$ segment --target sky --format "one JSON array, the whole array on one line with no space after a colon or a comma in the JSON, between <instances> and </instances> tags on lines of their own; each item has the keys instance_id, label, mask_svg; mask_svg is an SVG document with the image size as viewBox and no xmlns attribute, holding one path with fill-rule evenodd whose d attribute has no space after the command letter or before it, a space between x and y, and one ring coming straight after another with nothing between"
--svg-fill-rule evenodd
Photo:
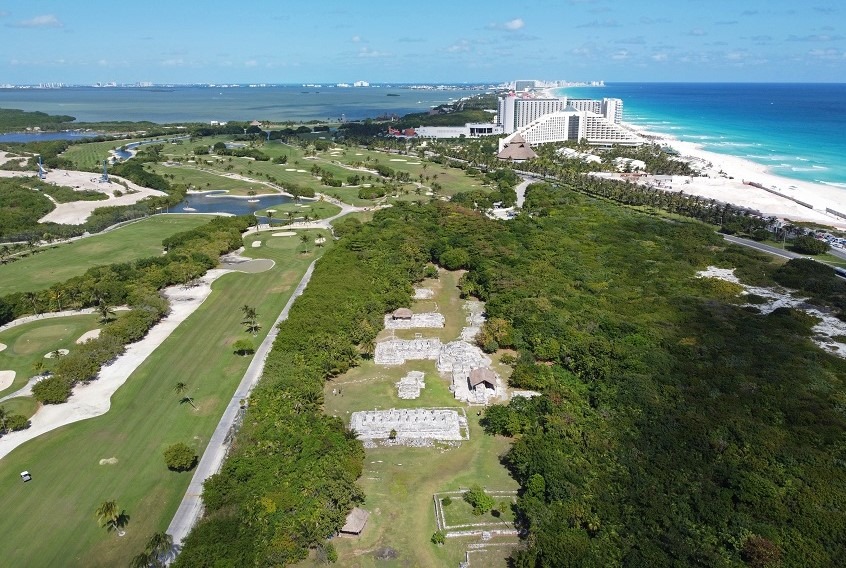
<instances>
[{"instance_id":1,"label":"sky","mask_svg":"<svg viewBox=\"0 0 846 568\"><path fill-rule=\"evenodd\" d=\"M557 0L465 0L410 2L399 0L264 0L142 1L0 0L0 84L35 84L51 82L86 85L98 82L211 83L396 82L413 83L499 82L518 79L624 82L846 82L846 5L840 0Z\"/></svg>"}]
</instances>

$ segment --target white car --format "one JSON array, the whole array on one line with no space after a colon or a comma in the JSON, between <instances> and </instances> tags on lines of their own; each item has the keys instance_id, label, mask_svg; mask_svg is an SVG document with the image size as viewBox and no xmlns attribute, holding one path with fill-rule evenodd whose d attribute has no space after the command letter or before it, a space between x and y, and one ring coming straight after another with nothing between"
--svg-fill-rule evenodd
<instances>
[{"instance_id":1,"label":"white car","mask_svg":"<svg viewBox=\"0 0 846 568\"><path fill-rule=\"evenodd\" d=\"M27 471L24 471L20 473L21 479L22 477L23 482L27 482L31 480L32 478L31 474Z\"/></svg>"}]
</instances>

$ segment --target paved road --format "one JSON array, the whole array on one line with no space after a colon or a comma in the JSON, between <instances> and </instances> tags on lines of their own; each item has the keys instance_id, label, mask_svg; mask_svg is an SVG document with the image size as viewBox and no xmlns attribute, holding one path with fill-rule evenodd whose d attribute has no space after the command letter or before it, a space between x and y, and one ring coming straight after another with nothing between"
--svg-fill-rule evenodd
<instances>
[{"instance_id":1,"label":"paved road","mask_svg":"<svg viewBox=\"0 0 846 568\"><path fill-rule=\"evenodd\" d=\"M722 234L723 238L730 242L766 253L789 259L800 258L806 258L807 255L798 254L787 250L758 242L748 239Z\"/></svg>"},{"instance_id":2,"label":"paved road","mask_svg":"<svg viewBox=\"0 0 846 568\"><path fill-rule=\"evenodd\" d=\"M226 455L228 444L227 436L240 411L241 401L247 398L261 377L266 358L278 333L278 325L287 319L289 311L297 297L302 294L312 275L317 259L310 265L294 292L277 318L267 336L258 348L248 369L226 408L197 467L184 497L166 532L173 537L174 545L178 548L203 513L202 492L204 481L213 474L218 472Z\"/></svg>"}]
</instances>

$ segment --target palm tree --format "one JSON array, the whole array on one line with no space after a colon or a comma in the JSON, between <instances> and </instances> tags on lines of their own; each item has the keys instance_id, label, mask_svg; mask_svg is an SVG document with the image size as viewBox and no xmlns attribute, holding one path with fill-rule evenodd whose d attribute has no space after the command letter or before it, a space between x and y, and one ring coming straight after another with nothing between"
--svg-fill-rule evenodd
<instances>
[{"instance_id":1,"label":"palm tree","mask_svg":"<svg viewBox=\"0 0 846 568\"><path fill-rule=\"evenodd\" d=\"M97 516L101 526L106 527L108 531L115 530L119 530L120 521L123 514L114 500L106 500L95 511L95 515ZM122 534L120 530L118 534Z\"/></svg>"},{"instance_id":2,"label":"palm tree","mask_svg":"<svg viewBox=\"0 0 846 568\"><path fill-rule=\"evenodd\" d=\"M183 382L178 382L175 384L174 391L179 395L185 395L180 398L179 403L182 404L188 403L196 410L193 397L186 394L188 386Z\"/></svg>"},{"instance_id":3,"label":"palm tree","mask_svg":"<svg viewBox=\"0 0 846 568\"><path fill-rule=\"evenodd\" d=\"M154 568L165 567L173 551L173 541L171 535L164 532L158 532L153 534L147 543L145 550L133 558L130 563L130 568Z\"/></svg>"},{"instance_id":4,"label":"palm tree","mask_svg":"<svg viewBox=\"0 0 846 568\"><path fill-rule=\"evenodd\" d=\"M101 298L98 303L97 309L100 314L100 322L105 323L109 321L115 315L115 311Z\"/></svg>"}]
</instances>

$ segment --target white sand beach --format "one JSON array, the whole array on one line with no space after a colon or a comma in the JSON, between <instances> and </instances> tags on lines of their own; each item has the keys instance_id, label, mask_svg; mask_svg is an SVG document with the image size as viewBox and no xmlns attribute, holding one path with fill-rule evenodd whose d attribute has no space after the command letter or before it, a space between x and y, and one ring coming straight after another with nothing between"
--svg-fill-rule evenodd
<instances>
[{"instance_id":1,"label":"white sand beach","mask_svg":"<svg viewBox=\"0 0 846 568\"><path fill-rule=\"evenodd\" d=\"M846 190L820 183L807 182L784 177L770 173L765 166L742 158L707 151L695 143L678 140L669 135L644 130L625 122L626 127L658 144L674 148L685 159L701 170L702 176L692 177L684 176L662 177L660 182L650 176L641 178L642 182L649 183L670 191L678 191L757 210L765 215L798 221L812 221L846 230L846 219L827 213L827 208L846 214ZM767 191L744 183L753 182L771 190ZM811 205L811 209L789 198ZM777 192L785 197L770 192Z\"/></svg>"}]
</instances>

